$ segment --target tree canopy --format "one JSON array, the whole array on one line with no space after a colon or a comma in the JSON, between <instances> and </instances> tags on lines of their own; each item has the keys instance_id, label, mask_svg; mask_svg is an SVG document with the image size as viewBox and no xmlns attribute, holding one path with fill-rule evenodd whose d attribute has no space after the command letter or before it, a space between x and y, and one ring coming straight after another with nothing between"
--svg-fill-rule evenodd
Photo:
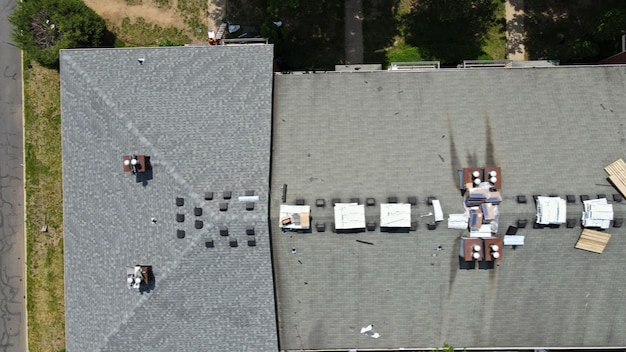
<instances>
[{"instance_id":1,"label":"tree canopy","mask_svg":"<svg viewBox=\"0 0 626 352\"><path fill-rule=\"evenodd\" d=\"M44 66L52 68L58 68L59 50L69 48L94 47L102 45L106 30L106 22L80 0L25 0L20 2L16 11L10 16L9 20L14 26L13 38L20 47L32 58Z\"/></svg>"},{"instance_id":2,"label":"tree canopy","mask_svg":"<svg viewBox=\"0 0 626 352\"><path fill-rule=\"evenodd\" d=\"M626 2L621 0L587 1L561 0L526 0L524 5L525 15L512 21L523 21L524 26L527 30L526 37L526 48L531 58L542 57L552 59L558 59L565 63L578 62L595 62L619 52L621 48L621 36L626 33Z\"/></svg>"},{"instance_id":3,"label":"tree canopy","mask_svg":"<svg viewBox=\"0 0 626 352\"><path fill-rule=\"evenodd\" d=\"M484 55L481 48L487 32L497 21L496 12L498 0L413 0L411 12L404 17L407 35L407 43L420 48L423 55L429 59L439 59L445 64L456 64L467 58L478 58Z\"/></svg>"}]
</instances>

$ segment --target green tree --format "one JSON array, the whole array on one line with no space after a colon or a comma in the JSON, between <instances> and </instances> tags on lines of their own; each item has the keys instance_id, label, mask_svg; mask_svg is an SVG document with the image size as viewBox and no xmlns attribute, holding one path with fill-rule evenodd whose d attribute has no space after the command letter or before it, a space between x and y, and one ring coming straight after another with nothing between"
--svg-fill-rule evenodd
<instances>
[{"instance_id":1,"label":"green tree","mask_svg":"<svg viewBox=\"0 0 626 352\"><path fill-rule=\"evenodd\" d=\"M474 59L485 55L481 49L488 31L497 20L496 15L499 0L412 0L410 13L404 16L406 29L407 43L420 48L423 56L430 60L441 60L444 64L453 65L458 63L465 59Z\"/></svg>"},{"instance_id":2,"label":"green tree","mask_svg":"<svg viewBox=\"0 0 626 352\"><path fill-rule=\"evenodd\" d=\"M20 2L16 11L10 16L9 21L14 25L13 37L17 44L32 58L44 66L51 68L58 68L59 49L90 47L96 47L102 45L106 31L106 22L80 0L25 0Z\"/></svg>"},{"instance_id":3,"label":"green tree","mask_svg":"<svg viewBox=\"0 0 626 352\"><path fill-rule=\"evenodd\" d=\"M579 0L525 0L524 5L525 15L513 20L522 22L526 31L526 49L531 58L542 57L552 59L558 59L563 63L596 62L619 52L621 48L621 35L626 34L626 3L622 0L607 0L591 2Z\"/></svg>"}]
</instances>

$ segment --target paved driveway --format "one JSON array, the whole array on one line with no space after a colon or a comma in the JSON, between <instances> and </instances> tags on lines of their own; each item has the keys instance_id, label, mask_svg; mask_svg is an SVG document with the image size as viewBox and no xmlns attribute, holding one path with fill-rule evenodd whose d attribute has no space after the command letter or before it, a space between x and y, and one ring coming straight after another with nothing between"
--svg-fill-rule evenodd
<instances>
[{"instance_id":1,"label":"paved driveway","mask_svg":"<svg viewBox=\"0 0 626 352\"><path fill-rule=\"evenodd\" d=\"M27 339L25 299L24 254L24 207L23 174L22 92L20 51L12 43L10 35L12 29L6 18L16 7L16 0L0 0L0 195L0 352L11 351L26 351L26 337Z\"/></svg>"}]
</instances>

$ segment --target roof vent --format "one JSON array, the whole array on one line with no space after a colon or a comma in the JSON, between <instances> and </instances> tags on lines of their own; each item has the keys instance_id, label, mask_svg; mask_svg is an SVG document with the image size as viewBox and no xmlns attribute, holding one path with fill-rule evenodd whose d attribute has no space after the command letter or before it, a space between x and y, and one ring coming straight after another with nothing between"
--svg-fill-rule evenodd
<instances>
[{"instance_id":1,"label":"roof vent","mask_svg":"<svg viewBox=\"0 0 626 352\"><path fill-rule=\"evenodd\" d=\"M256 241L255 239L251 239L246 242L248 242L248 246L252 247L256 246Z\"/></svg>"},{"instance_id":2,"label":"roof vent","mask_svg":"<svg viewBox=\"0 0 626 352\"><path fill-rule=\"evenodd\" d=\"M145 60L145 58L138 58L138 60L137 60L140 65L144 65L143 64Z\"/></svg>"},{"instance_id":3,"label":"roof vent","mask_svg":"<svg viewBox=\"0 0 626 352\"><path fill-rule=\"evenodd\" d=\"M229 232L228 233L228 228L225 226L220 226L219 229L219 234L222 236L228 236Z\"/></svg>"},{"instance_id":4,"label":"roof vent","mask_svg":"<svg viewBox=\"0 0 626 352\"><path fill-rule=\"evenodd\" d=\"M249 235L255 235L255 230L254 226L248 226L246 229L246 234Z\"/></svg>"},{"instance_id":5,"label":"roof vent","mask_svg":"<svg viewBox=\"0 0 626 352\"><path fill-rule=\"evenodd\" d=\"M177 238L182 239L185 237L185 231L183 230L177 230Z\"/></svg>"},{"instance_id":6,"label":"roof vent","mask_svg":"<svg viewBox=\"0 0 626 352\"><path fill-rule=\"evenodd\" d=\"M129 155L123 155L123 172L131 172L134 174L146 172L148 168L148 163L149 157L144 155L138 155L133 154Z\"/></svg>"},{"instance_id":7,"label":"roof vent","mask_svg":"<svg viewBox=\"0 0 626 352\"><path fill-rule=\"evenodd\" d=\"M223 198L226 199L231 199L232 195L232 192L230 191L224 191L223 194Z\"/></svg>"},{"instance_id":8,"label":"roof vent","mask_svg":"<svg viewBox=\"0 0 626 352\"><path fill-rule=\"evenodd\" d=\"M195 223L195 228L198 229L202 229L203 227L203 221L199 220L196 220Z\"/></svg>"},{"instance_id":9,"label":"roof vent","mask_svg":"<svg viewBox=\"0 0 626 352\"><path fill-rule=\"evenodd\" d=\"M176 199L176 205L179 206L183 206L184 204L184 198L178 197Z\"/></svg>"},{"instance_id":10,"label":"roof vent","mask_svg":"<svg viewBox=\"0 0 626 352\"><path fill-rule=\"evenodd\" d=\"M205 191L204 198L206 200L212 200L213 198L213 192L209 191L207 191L206 193Z\"/></svg>"},{"instance_id":11,"label":"roof vent","mask_svg":"<svg viewBox=\"0 0 626 352\"><path fill-rule=\"evenodd\" d=\"M238 243L236 239L232 239L231 241L230 239L229 245L230 243L230 247L237 247L238 245Z\"/></svg>"},{"instance_id":12,"label":"roof vent","mask_svg":"<svg viewBox=\"0 0 626 352\"><path fill-rule=\"evenodd\" d=\"M153 279L152 270L152 266L145 266L137 265L133 267L127 267L127 277L126 281L128 289L140 289L142 285L146 285L150 283L152 277Z\"/></svg>"},{"instance_id":13,"label":"roof vent","mask_svg":"<svg viewBox=\"0 0 626 352\"><path fill-rule=\"evenodd\" d=\"M212 240L207 240L205 243L205 247L208 248L214 248L214 241Z\"/></svg>"},{"instance_id":14,"label":"roof vent","mask_svg":"<svg viewBox=\"0 0 626 352\"><path fill-rule=\"evenodd\" d=\"M185 218L184 214L182 214L178 213L176 216L176 221L179 222L184 222Z\"/></svg>"},{"instance_id":15,"label":"roof vent","mask_svg":"<svg viewBox=\"0 0 626 352\"><path fill-rule=\"evenodd\" d=\"M199 207L195 207L194 210L194 215L196 216L200 216L204 213L203 212L202 208Z\"/></svg>"}]
</instances>

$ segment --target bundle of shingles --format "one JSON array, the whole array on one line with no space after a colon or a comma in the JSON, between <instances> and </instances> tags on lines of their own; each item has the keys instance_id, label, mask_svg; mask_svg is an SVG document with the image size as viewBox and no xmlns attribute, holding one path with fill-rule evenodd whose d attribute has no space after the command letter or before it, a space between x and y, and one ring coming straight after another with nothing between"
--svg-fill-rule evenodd
<instances>
[{"instance_id":1,"label":"bundle of shingles","mask_svg":"<svg viewBox=\"0 0 626 352\"><path fill-rule=\"evenodd\" d=\"M582 223L584 227L597 227L605 229L609 228L611 220L613 220L613 208L612 204L608 204L606 197L600 199L593 199L584 201L584 210L582 214Z\"/></svg>"},{"instance_id":2,"label":"bundle of shingles","mask_svg":"<svg viewBox=\"0 0 626 352\"><path fill-rule=\"evenodd\" d=\"M549 197L539 196L537 199L537 224L550 225L562 224L566 222L566 201L559 197Z\"/></svg>"}]
</instances>

